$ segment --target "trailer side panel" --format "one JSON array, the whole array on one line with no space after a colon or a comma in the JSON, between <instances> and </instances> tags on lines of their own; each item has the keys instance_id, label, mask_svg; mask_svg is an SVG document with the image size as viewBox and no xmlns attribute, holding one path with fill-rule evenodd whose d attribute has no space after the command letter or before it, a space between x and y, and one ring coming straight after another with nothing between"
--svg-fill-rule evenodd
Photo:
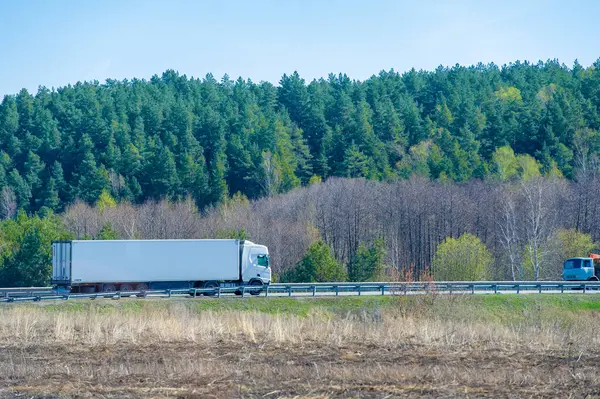
<instances>
[{"instance_id":1,"label":"trailer side panel","mask_svg":"<svg viewBox=\"0 0 600 399\"><path fill-rule=\"evenodd\" d=\"M73 284L113 282L112 283L165 281L236 281L240 279L239 255L239 241L235 240L114 240L110 241L72 241L72 265L71 280Z\"/></svg>"}]
</instances>

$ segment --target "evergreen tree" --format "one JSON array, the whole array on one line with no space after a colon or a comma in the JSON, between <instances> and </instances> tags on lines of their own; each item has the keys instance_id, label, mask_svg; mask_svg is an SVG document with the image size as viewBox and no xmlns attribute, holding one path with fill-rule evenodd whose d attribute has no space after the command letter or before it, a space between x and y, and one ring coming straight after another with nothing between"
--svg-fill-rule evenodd
<instances>
[{"instance_id":1,"label":"evergreen tree","mask_svg":"<svg viewBox=\"0 0 600 399\"><path fill-rule=\"evenodd\" d=\"M371 247L367 248L367 246L362 242L348 265L348 279L353 282L376 281L382 281L384 268L383 261L385 254L385 249L383 240L377 239Z\"/></svg>"},{"instance_id":2,"label":"evergreen tree","mask_svg":"<svg viewBox=\"0 0 600 399\"><path fill-rule=\"evenodd\" d=\"M76 173L77 189L76 187L77 197L89 203L94 203L102 191L108 184L108 179L97 166L93 154L89 151L84 154L82 163L78 168Z\"/></svg>"},{"instance_id":3,"label":"evergreen tree","mask_svg":"<svg viewBox=\"0 0 600 399\"><path fill-rule=\"evenodd\" d=\"M16 196L17 204L18 209L26 210L29 206L30 200L32 196L31 189L25 180L24 180L16 169L14 169L9 173L7 181L9 185L13 190Z\"/></svg>"},{"instance_id":4,"label":"evergreen tree","mask_svg":"<svg viewBox=\"0 0 600 399\"><path fill-rule=\"evenodd\" d=\"M113 228L111 223L110 222L106 222L98 233L95 239L100 240L116 240L120 239L119 233Z\"/></svg>"},{"instance_id":5,"label":"evergreen tree","mask_svg":"<svg viewBox=\"0 0 600 399\"><path fill-rule=\"evenodd\" d=\"M345 271L341 265L334 258L328 245L322 241L317 241L310 246L306 254L298 264L284 273L281 278L281 282L338 282L345 281L346 277Z\"/></svg>"},{"instance_id":6,"label":"evergreen tree","mask_svg":"<svg viewBox=\"0 0 600 399\"><path fill-rule=\"evenodd\" d=\"M44 207L50 210L55 211L57 210L60 204L60 198L55 179L51 177L48 181L46 185L43 187L39 196L36 200L38 208Z\"/></svg>"},{"instance_id":7,"label":"evergreen tree","mask_svg":"<svg viewBox=\"0 0 600 399\"><path fill-rule=\"evenodd\" d=\"M148 199L194 197L200 207L222 203L230 193L239 192L253 199L276 192L283 192L310 181L312 176L357 176L381 180L407 178L414 174L432 179L461 181L498 175L498 149L510 147L526 163L508 179L526 176L520 171L524 165L535 175L535 161L540 162L542 175L557 174L573 179L600 157L600 146L582 138L581 132L600 130L600 62L586 68L576 63L572 69L555 61L534 64L516 62L500 68L493 64L473 67L440 67L433 71L383 71L362 82L341 74L307 82L296 72L282 77L278 88L269 83L256 84L250 80L224 78L219 82L210 73L203 79L190 79L172 70L145 80L93 82L64 87L51 91L41 86L35 96L25 90L4 97L0 105L0 159L8 186L20 199L22 209L36 212L48 201L59 212L80 196L93 203L110 179L116 198L142 202ZM277 185L264 190L266 158ZM54 189L58 192L59 204L54 206ZM47 188L52 177L55 189Z\"/></svg>"}]
</instances>

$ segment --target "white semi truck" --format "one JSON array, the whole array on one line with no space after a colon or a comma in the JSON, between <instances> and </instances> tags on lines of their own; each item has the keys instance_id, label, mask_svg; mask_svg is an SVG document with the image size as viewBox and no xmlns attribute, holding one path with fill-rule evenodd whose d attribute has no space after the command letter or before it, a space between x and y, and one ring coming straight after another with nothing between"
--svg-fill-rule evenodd
<instances>
[{"instance_id":1,"label":"white semi truck","mask_svg":"<svg viewBox=\"0 0 600 399\"><path fill-rule=\"evenodd\" d=\"M236 287L251 286L257 288L249 291L255 294L271 282L268 248L246 240L226 239L198 239L196 240L86 240L58 241L52 243L53 260L52 284L57 290L76 293L114 292L201 288L214 289L221 287Z\"/></svg>"}]
</instances>

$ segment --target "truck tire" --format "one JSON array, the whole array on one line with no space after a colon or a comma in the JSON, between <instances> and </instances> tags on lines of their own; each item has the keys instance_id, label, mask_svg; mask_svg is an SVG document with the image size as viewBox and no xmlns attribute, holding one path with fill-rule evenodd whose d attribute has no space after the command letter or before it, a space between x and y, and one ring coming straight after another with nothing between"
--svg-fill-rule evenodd
<instances>
[{"instance_id":1,"label":"truck tire","mask_svg":"<svg viewBox=\"0 0 600 399\"><path fill-rule=\"evenodd\" d=\"M250 294L256 296L260 294L262 290L263 285L262 281L256 280L255 280L250 283L250 286L255 287L260 287L260 289L253 289L249 290Z\"/></svg>"},{"instance_id":2,"label":"truck tire","mask_svg":"<svg viewBox=\"0 0 600 399\"><path fill-rule=\"evenodd\" d=\"M149 289L148 284L144 283L140 283L136 285L135 289L136 291L140 291L141 293L136 296L145 297L146 295L146 291Z\"/></svg>"},{"instance_id":3,"label":"truck tire","mask_svg":"<svg viewBox=\"0 0 600 399\"><path fill-rule=\"evenodd\" d=\"M133 291L133 286L130 284L129 284L125 283L127 284L122 284L119 286L119 290L120 292L124 292ZM123 295L124 294L120 295L124 297L128 297L131 295L127 294Z\"/></svg>"},{"instance_id":4,"label":"truck tire","mask_svg":"<svg viewBox=\"0 0 600 399\"><path fill-rule=\"evenodd\" d=\"M102 290L103 292L108 293L112 293L117 291L116 288L115 284L110 283L108 284L104 284Z\"/></svg>"},{"instance_id":5,"label":"truck tire","mask_svg":"<svg viewBox=\"0 0 600 399\"><path fill-rule=\"evenodd\" d=\"M96 286L92 286L94 285L90 286L85 286L79 287L79 292L85 294L92 294L96 292ZM71 291L74 292L76 291Z\"/></svg>"},{"instance_id":6,"label":"truck tire","mask_svg":"<svg viewBox=\"0 0 600 399\"><path fill-rule=\"evenodd\" d=\"M209 281L205 283L204 282L203 288L206 289L215 289L215 291L211 292L206 292L202 294L205 296L214 296L216 293L217 288L218 290L219 285L217 282L213 281Z\"/></svg>"}]
</instances>

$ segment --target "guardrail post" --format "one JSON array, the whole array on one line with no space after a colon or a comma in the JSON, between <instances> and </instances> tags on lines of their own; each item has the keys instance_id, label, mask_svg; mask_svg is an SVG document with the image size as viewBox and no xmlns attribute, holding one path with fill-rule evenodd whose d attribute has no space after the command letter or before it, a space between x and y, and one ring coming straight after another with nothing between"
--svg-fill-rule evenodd
<instances>
[{"instance_id":1,"label":"guardrail post","mask_svg":"<svg viewBox=\"0 0 600 399\"><path fill-rule=\"evenodd\" d=\"M520 292L520 285L518 284L516 284L516 293L519 294Z\"/></svg>"},{"instance_id":2,"label":"guardrail post","mask_svg":"<svg viewBox=\"0 0 600 399\"><path fill-rule=\"evenodd\" d=\"M218 290L217 297L220 298L221 296L221 288L219 285Z\"/></svg>"},{"instance_id":3,"label":"guardrail post","mask_svg":"<svg viewBox=\"0 0 600 399\"><path fill-rule=\"evenodd\" d=\"M242 287L241 296L244 297L245 292L245 288L247 287L243 286Z\"/></svg>"},{"instance_id":4,"label":"guardrail post","mask_svg":"<svg viewBox=\"0 0 600 399\"><path fill-rule=\"evenodd\" d=\"M361 294L361 286L359 285L357 285L357 288L358 296L362 295Z\"/></svg>"},{"instance_id":5,"label":"guardrail post","mask_svg":"<svg viewBox=\"0 0 600 399\"><path fill-rule=\"evenodd\" d=\"M471 284L471 293L474 294L475 292L475 285L473 284Z\"/></svg>"},{"instance_id":6,"label":"guardrail post","mask_svg":"<svg viewBox=\"0 0 600 399\"><path fill-rule=\"evenodd\" d=\"M449 294L452 295L453 291L452 284L448 284L448 286Z\"/></svg>"},{"instance_id":7,"label":"guardrail post","mask_svg":"<svg viewBox=\"0 0 600 399\"><path fill-rule=\"evenodd\" d=\"M564 293L564 284L560 284L561 292L562 293Z\"/></svg>"},{"instance_id":8,"label":"guardrail post","mask_svg":"<svg viewBox=\"0 0 600 399\"><path fill-rule=\"evenodd\" d=\"M316 285L313 285L312 288L312 295L315 296L316 296Z\"/></svg>"},{"instance_id":9,"label":"guardrail post","mask_svg":"<svg viewBox=\"0 0 600 399\"><path fill-rule=\"evenodd\" d=\"M494 293L497 294L498 292L498 285L496 284L494 284Z\"/></svg>"},{"instance_id":10,"label":"guardrail post","mask_svg":"<svg viewBox=\"0 0 600 399\"><path fill-rule=\"evenodd\" d=\"M292 294L292 290L291 286L286 287L288 288L288 295L290 298Z\"/></svg>"},{"instance_id":11,"label":"guardrail post","mask_svg":"<svg viewBox=\"0 0 600 399\"><path fill-rule=\"evenodd\" d=\"M583 288L583 292L585 295L586 291L587 285L584 283L582 284Z\"/></svg>"},{"instance_id":12,"label":"guardrail post","mask_svg":"<svg viewBox=\"0 0 600 399\"><path fill-rule=\"evenodd\" d=\"M268 284L265 291L265 297L268 297L269 295L269 288L270 288Z\"/></svg>"},{"instance_id":13,"label":"guardrail post","mask_svg":"<svg viewBox=\"0 0 600 399\"><path fill-rule=\"evenodd\" d=\"M338 296L339 292L339 288L340 287L336 286L335 287L336 296Z\"/></svg>"},{"instance_id":14,"label":"guardrail post","mask_svg":"<svg viewBox=\"0 0 600 399\"><path fill-rule=\"evenodd\" d=\"M381 294L382 296L385 295L385 285L381 285Z\"/></svg>"},{"instance_id":15,"label":"guardrail post","mask_svg":"<svg viewBox=\"0 0 600 399\"><path fill-rule=\"evenodd\" d=\"M168 298L171 298L171 289L168 289Z\"/></svg>"},{"instance_id":16,"label":"guardrail post","mask_svg":"<svg viewBox=\"0 0 600 399\"><path fill-rule=\"evenodd\" d=\"M542 286L540 283L538 286L538 293L540 293L541 295L542 291Z\"/></svg>"}]
</instances>

